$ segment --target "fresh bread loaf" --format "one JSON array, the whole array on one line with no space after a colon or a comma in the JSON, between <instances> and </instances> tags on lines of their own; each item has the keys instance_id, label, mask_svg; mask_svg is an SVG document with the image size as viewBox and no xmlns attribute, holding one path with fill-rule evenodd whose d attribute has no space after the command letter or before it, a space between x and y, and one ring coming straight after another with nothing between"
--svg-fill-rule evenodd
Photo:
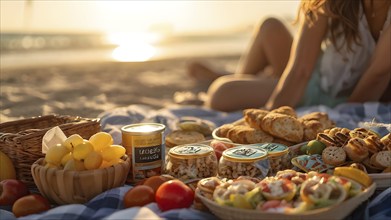
<instances>
[{"instance_id":1,"label":"fresh bread loaf","mask_svg":"<svg viewBox=\"0 0 391 220\"><path fill-rule=\"evenodd\" d=\"M304 132L303 133L303 128L301 123L295 118L291 116L278 113L268 113L262 120L261 125L262 129L273 136L292 142L298 143L302 141Z\"/></svg>"},{"instance_id":2,"label":"fresh bread loaf","mask_svg":"<svg viewBox=\"0 0 391 220\"><path fill-rule=\"evenodd\" d=\"M273 142L273 137L265 132L264 131L255 129L248 126L242 125L238 125L233 127L228 131L227 137L235 143L246 144L262 143L267 142Z\"/></svg>"},{"instance_id":3,"label":"fresh bread loaf","mask_svg":"<svg viewBox=\"0 0 391 220\"><path fill-rule=\"evenodd\" d=\"M335 126L334 122L330 120L327 114L322 112L311 112L313 113L306 114L299 118L299 121L302 123L304 131L304 141L307 141L315 139L318 133L320 133L327 129L331 128Z\"/></svg>"},{"instance_id":4,"label":"fresh bread loaf","mask_svg":"<svg viewBox=\"0 0 391 220\"><path fill-rule=\"evenodd\" d=\"M243 116L247 124L251 127L257 129L261 129L261 122L264 116L265 116L270 112L265 110L259 109L245 109L243 112Z\"/></svg>"}]
</instances>

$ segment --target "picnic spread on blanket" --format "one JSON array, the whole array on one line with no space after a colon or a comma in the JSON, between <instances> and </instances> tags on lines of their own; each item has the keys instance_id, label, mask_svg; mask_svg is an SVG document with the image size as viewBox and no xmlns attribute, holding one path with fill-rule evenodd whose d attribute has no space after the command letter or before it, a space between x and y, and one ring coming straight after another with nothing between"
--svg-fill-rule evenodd
<instances>
[{"instance_id":1,"label":"picnic spread on blanket","mask_svg":"<svg viewBox=\"0 0 391 220\"><path fill-rule=\"evenodd\" d=\"M333 108L322 106L303 107L295 109L285 106L270 110L252 108L229 113L212 110L201 106L176 106L154 109L146 105L132 105L103 112L96 118L84 118L76 116L48 115L0 123L1 188L0 193L0 219L261 219L391 219L391 103L345 103Z\"/></svg>"}]
</instances>

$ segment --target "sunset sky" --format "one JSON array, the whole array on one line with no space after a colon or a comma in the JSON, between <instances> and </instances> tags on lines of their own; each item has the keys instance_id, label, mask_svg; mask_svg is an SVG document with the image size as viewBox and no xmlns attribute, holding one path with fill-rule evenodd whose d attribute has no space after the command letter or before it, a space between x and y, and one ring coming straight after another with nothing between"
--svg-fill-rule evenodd
<instances>
[{"instance_id":1,"label":"sunset sky","mask_svg":"<svg viewBox=\"0 0 391 220\"><path fill-rule=\"evenodd\" d=\"M216 32L241 28L257 23L261 18L271 15L279 17L295 17L298 0L266 0L244 1L210 1L206 0L200 1L117 1L69 0L65 1L59 0L1 0L1 32L20 31L37 32L41 31L48 32L85 32L89 31L110 32L141 32L154 31L172 33L195 32Z\"/></svg>"}]
</instances>

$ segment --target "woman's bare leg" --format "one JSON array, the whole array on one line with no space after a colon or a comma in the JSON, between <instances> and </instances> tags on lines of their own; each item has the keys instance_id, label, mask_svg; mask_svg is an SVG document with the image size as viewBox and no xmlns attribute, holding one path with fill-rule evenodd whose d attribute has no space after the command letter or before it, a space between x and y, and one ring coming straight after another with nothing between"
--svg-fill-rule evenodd
<instances>
[{"instance_id":1,"label":"woman's bare leg","mask_svg":"<svg viewBox=\"0 0 391 220\"><path fill-rule=\"evenodd\" d=\"M233 111L252 107L257 108L261 107L266 103L275 87L289 59L290 49L293 40L288 30L279 20L271 18L266 20L261 26L259 32L254 39L253 43L249 50L248 54L241 59L241 64L236 73L236 74L221 77L214 81L209 88L208 92L208 99L205 104L210 108L222 111ZM270 65L274 73L270 76L261 73L260 77L254 76Z\"/></svg>"},{"instance_id":2,"label":"woman's bare leg","mask_svg":"<svg viewBox=\"0 0 391 220\"><path fill-rule=\"evenodd\" d=\"M264 105L268 99L277 83L278 79L270 77L243 76L239 77L234 75L226 75L228 76L223 76L214 81L212 85L208 88L208 97L205 103L206 106L213 109L227 112L234 111L247 108L258 108Z\"/></svg>"},{"instance_id":3,"label":"woman's bare leg","mask_svg":"<svg viewBox=\"0 0 391 220\"><path fill-rule=\"evenodd\" d=\"M273 18L267 18L262 24L255 35L247 52L241 57L236 74L242 74L255 75L263 71L267 66L271 66L274 74L279 77L287 64L289 57L290 49L293 39L289 31L283 23L277 19ZM189 75L198 80L211 82L221 76L229 74L229 73L215 70L201 63L196 62L188 65L188 71Z\"/></svg>"},{"instance_id":4,"label":"woman's bare leg","mask_svg":"<svg viewBox=\"0 0 391 220\"><path fill-rule=\"evenodd\" d=\"M292 44L293 38L289 31L286 27L280 20L273 18L269 18L264 21L260 27L258 32L255 36L253 42L250 47L246 55L242 56L240 62L239 66L236 72L238 74L244 74L255 75L262 71L269 65L272 67L273 72L275 76L280 77L288 61L290 53L290 49Z\"/></svg>"}]
</instances>

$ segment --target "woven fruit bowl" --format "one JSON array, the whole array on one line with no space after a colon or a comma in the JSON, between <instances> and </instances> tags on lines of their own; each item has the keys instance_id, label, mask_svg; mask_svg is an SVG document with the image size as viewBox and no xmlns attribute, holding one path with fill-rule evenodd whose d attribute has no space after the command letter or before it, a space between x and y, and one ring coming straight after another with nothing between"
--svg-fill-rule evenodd
<instances>
[{"instance_id":1,"label":"woven fruit bowl","mask_svg":"<svg viewBox=\"0 0 391 220\"><path fill-rule=\"evenodd\" d=\"M34 181L40 192L44 196L52 202L60 205L77 203L81 204L87 202L94 197L107 190L124 185L130 168L130 158L126 155L122 158L124 162L105 168L81 171L66 171L59 169L45 167L45 162L44 158L38 159L31 167L31 171Z\"/></svg>"}]
</instances>

